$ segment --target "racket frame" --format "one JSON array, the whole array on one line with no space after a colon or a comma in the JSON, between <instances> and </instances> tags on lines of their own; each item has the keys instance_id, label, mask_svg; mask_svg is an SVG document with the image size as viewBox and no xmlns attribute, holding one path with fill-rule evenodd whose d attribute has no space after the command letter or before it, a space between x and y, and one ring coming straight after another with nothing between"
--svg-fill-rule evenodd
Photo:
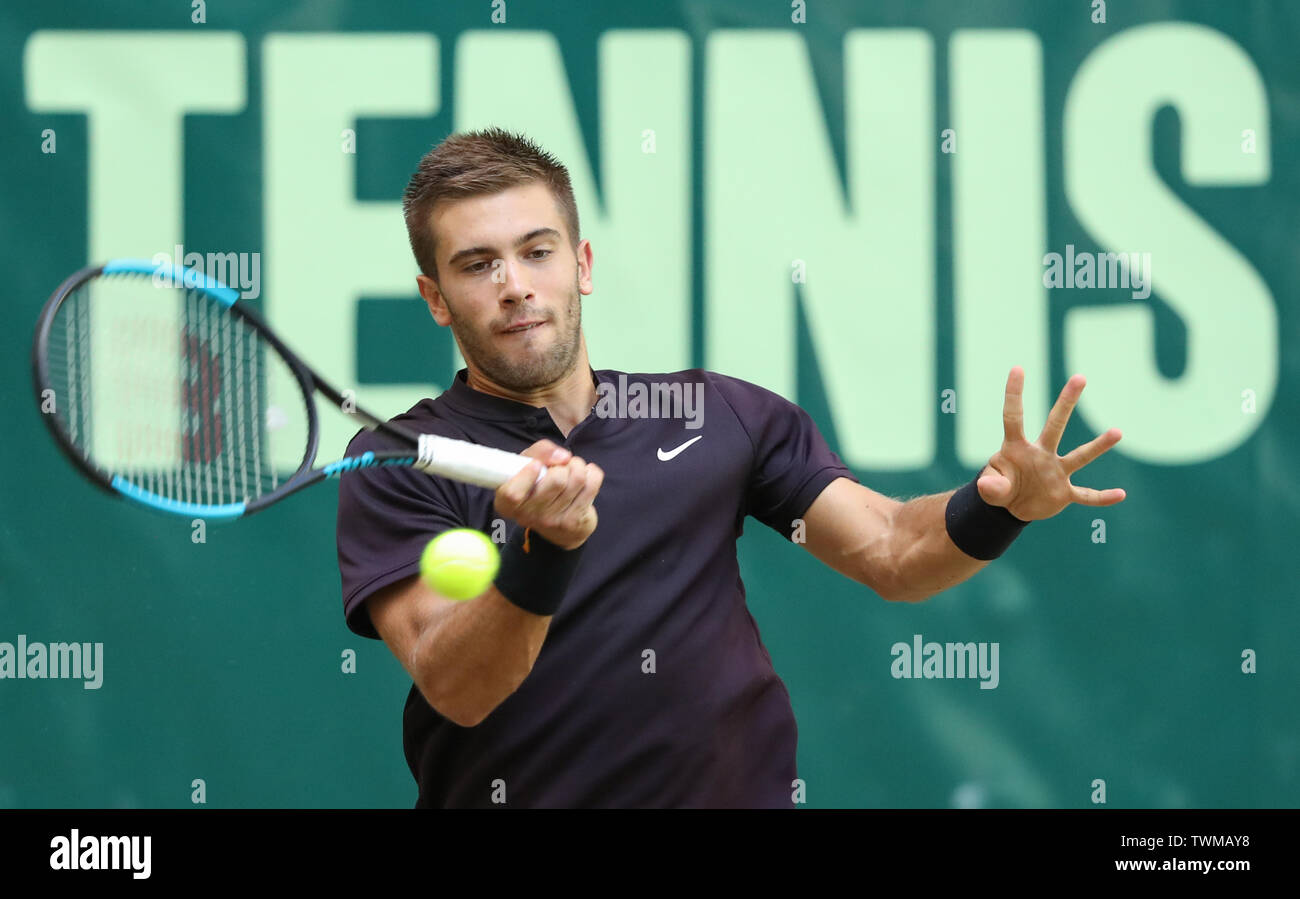
<instances>
[{"instance_id":1,"label":"racket frame","mask_svg":"<svg viewBox=\"0 0 1300 899\"><path fill-rule=\"evenodd\" d=\"M283 359L303 396L307 417L307 443L302 460L293 474L272 491L244 501L224 504L202 504L163 497L138 487L123 478L96 467L74 443L55 412L40 415L62 451L90 481L114 496L125 497L153 509L208 518L236 518L249 515L322 480L359 468L399 464L408 465L414 461L420 435L392 422L385 421L346 398L287 347L255 311L239 303L238 291L185 266L167 266L140 259L115 259L103 264L85 267L66 278L55 290L42 309L33 340L32 357L33 382L38 408L44 403L43 391L51 389L48 353L50 331L60 306L73 292L97 278L124 275L151 278L161 272L167 273L176 289L195 290L245 321ZM319 446L319 417L314 393L320 392L344 414L359 417L368 430L378 430L409 446L409 450L373 452L345 458L317 469L312 469Z\"/></svg>"}]
</instances>

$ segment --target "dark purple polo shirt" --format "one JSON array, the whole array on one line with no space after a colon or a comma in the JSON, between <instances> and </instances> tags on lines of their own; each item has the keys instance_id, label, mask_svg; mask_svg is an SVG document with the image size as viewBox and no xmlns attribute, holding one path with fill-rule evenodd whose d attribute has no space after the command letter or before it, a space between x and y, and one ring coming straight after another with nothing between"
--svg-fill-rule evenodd
<instances>
[{"instance_id":1,"label":"dark purple polo shirt","mask_svg":"<svg viewBox=\"0 0 1300 899\"><path fill-rule=\"evenodd\" d=\"M792 807L797 731L789 694L775 670L746 605L735 545L748 514L791 540L794 522L836 477L856 479L826 443L808 414L791 402L750 382L699 369L660 375L593 371L593 385L633 398L634 385L677 384L702 400L695 429L684 406L661 408L656 419L643 407L600 404L564 438L546 409L480 393L467 385L463 368L448 390L393 419L410 428L517 452L546 437L605 470L605 481L594 503L600 519L531 672L520 687L474 728L461 727L437 713L413 684L404 709L404 749L418 788L417 807L495 807L493 792L503 785L507 807ZM421 550L442 529L468 526L492 534L494 492L403 468L354 471L340 479L337 540L345 614L350 630L377 639L364 602L375 590L416 573ZM348 456L388 446L383 436L363 430L349 443Z\"/></svg>"}]
</instances>

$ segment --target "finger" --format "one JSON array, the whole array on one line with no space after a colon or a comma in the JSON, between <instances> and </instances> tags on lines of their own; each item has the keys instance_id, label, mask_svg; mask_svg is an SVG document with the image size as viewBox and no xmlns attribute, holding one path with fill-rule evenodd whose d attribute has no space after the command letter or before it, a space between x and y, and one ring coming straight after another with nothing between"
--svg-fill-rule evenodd
<instances>
[{"instance_id":1,"label":"finger","mask_svg":"<svg viewBox=\"0 0 1300 899\"><path fill-rule=\"evenodd\" d=\"M1086 385L1086 380L1082 374L1075 374L1067 382L1050 412L1038 442L1044 448L1052 452L1056 452L1070 416L1083 389Z\"/></svg>"},{"instance_id":2,"label":"finger","mask_svg":"<svg viewBox=\"0 0 1300 899\"><path fill-rule=\"evenodd\" d=\"M977 481L977 489L983 499L990 504L1004 506L1010 501L1012 488L1011 481L999 473L991 471L989 473L981 476Z\"/></svg>"},{"instance_id":3,"label":"finger","mask_svg":"<svg viewBox=\"0 0 1300 899\"><path fill-rule=\"evenodd\" d=\"M1126 492L1120 488L1113 488L1101 491L1089 488L1071 485L1072 501L1079 504L1091 506L1107 506L1115 504L1126 498Z\"/></svg>"},{"instance_id":4,"label":"finger","mask_svg":"<svg viewBox=\"0 0 1300 899\"><path fill-rule=\"evenodd\" d=\"M557 496L563 492L568 482L568 465L550 467L546 469L544 477L536 483L531 494L518 508L518 513L531 519L544 517Z\"/></svg>"},{"instance_id":5,"label":"finger","mask_svg":"<svg viewBox=\"0 0 1300 899\"><path fill-rule=\"evenodd\" d=\"M565 510L565 514L573 519L575 525L581 525L602 485L604 478L604 472L594 463L587 463L584 482L569 507Z\"/></svg>"},{"instance_id":6,"label":"finger","mask_svg":"<svg viewBox=\"0 0 1300 899\"><path fill-rule=\"evenodd\" d=\"M567 479L563 490L558 493L543 512L542 525L546 527L558 527L563 520L569 508L585 485L587 462L574 456L565 467Z\"/></svg>"},{"instance_id":7,"label":"finger","mask_svg":"<svg viewBox=\"0 0 1300 899\"><path fill-rule=\"evenodd\" d=\"M1004 421L1004 439L1008 442L1014 443L1024 440L1023 429L1023 414L1022 399L1024 379L1023 369L1019 366L1014 366L1009 374L1004 401L1003 417Z\"/></svg>"},{"instance_id":8,"label":"finger","mask_svg":"<svg viewBox=\"0 0 1300 899\"><path fill-rule=\"evenodd\" d=\"M1062 457L1062 461L1067 474L1072 474L1087 465L1119 442L1122 437L1122 432L1117 428L1113 428Z\"/></svg>"},{"instance_id":9,"label":"finger","mask_svg":"<svg viewBox=\"0 0 1300 899\"><path fill-rule=\"evenodd\" d=\"M528 498L537 482L538 475L546 469L539 461L531 461L496 490L495 505L498 512L506 517L514 518L520 506Z\"/></svg>"},{"instance_id":10,"label":"finger","mask_svg":"<svg viewBox=\"0 0 1300 899\"><path fill-rule=\"evenodd\" d=\"M545 464L560 464L567 459L570 454L566 448L560 446L550 439L542 439L522 451L520 455L539 460ZM557 450L563 455L563 459L555 459Z\"/></svg>"}]
</instances>

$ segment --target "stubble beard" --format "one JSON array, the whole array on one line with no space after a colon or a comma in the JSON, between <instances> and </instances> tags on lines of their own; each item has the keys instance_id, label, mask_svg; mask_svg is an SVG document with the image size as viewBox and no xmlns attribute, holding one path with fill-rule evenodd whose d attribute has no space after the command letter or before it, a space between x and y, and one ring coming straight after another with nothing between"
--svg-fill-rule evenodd
<instances>
[{"instance_id":1,"label":"stubble beard","mask_svg":"<svg viewBox=\"0 0 1300 899\"><path fill-rule=\"evenodd\" d=\"M459 321L448 303L448 311L451 316L450 326L465 358L472 361L489 380L505 389L521 393L538 389L554 383L572 371L579 354L581 343L581 295L576 278L574 288L565 307L558 316L548 321L556 329L556 337L545 350L512 357L501 351L495 343L496 334L476 331Z\"/></svg>"}]
</instances>

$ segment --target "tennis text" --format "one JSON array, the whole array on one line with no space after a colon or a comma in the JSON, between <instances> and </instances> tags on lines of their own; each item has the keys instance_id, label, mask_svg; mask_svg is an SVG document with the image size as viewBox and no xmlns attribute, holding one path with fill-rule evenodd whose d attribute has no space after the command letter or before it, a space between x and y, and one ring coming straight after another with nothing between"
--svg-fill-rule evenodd
<instances>
[{"instance_id":1,"label":"tennis text","mask_svg":"<svg viewBox=\"0 0 1300 899\"><path fill-rule=\"evenodd\" d=\"M251 228L273 260L264 270L272 319L303 357L348 364L365 356L343 339L366 297L413 295L413 270L396 189L383 198L359 191L359 166L389 186L407 177L408 153L339 152L338 136L361 120L439 121L445 96L490 118L546 123L535 135L564 155L575 180L604 200L590 216L598 254L632 247L653 263L607 266L598 288L609 299L587 337L625 370L671 371L701 364L796 399L802 338L814 348L840 456L854 469L915 471L937 463L942 443L935 400L946 387L962 398L952 449L961 467L981 467L1001 440L1001 385L1012 362L1026 369L1025 420L1042 420L1052 404L1051 365L1093 377L1079 407L1086 422L1152 423L1127 430L1116 452L1149 465L1196 465L1231 453L1264 425L1278 389L1279 304L1256 262L1234 245L1230 215L1195 208L1174 195L1149 158L1153 111L1169 105L1187 125L1179 136L1188 190L1265 186L1271 180L1272 98L1255 60L1229 34L1184 22L1147 23L1081 52L1076 67L1044 67L1045 41L1030 28L845 28L833 95L848 98L830 129L823 82L802 35L764 29L715 29L699 39L700 66L689 34L673 29L612 29L582 48L597 58L601 111L581 119L569 68L549 33L472 32L454 41L422 29L379 33L108 31L41 29L23 47L23 91L31 113L81 114L89 124L86 200L89 228L89 258L174 239L186 207L207 196L185 177L217 152L200 141L178 142L190 116L260 117L259 154L232 157L251 180L214 176L204 190L251 192ZM1161 261L1162 282L1142 281L1186 327L1186 363L1175 377L1155 364L1155 311L1142 303L1073 304L1049 315L1040 261L1048 247L1048 198L1078 220L1095 252L1140 248ZM379 407L398 409L429 374L422 361L367 387ZM149 104L123 104L118 78L68 78L70 58L84 71L126 72L153 92ZM624 117L662 120L653 154L636 147ZM322 445L345 446L356 424L336 415L321 422ZM1133 60L1191 58L1200 77L1172 79L1167 66L1135 67ZM953 119L959 151L937 152L939 111ZM646 92L641 66L647 58L670 90ZM293 471L297 446L273 447L277 464ZM949 313L955 321L951 346L934 340ZM178 53L203 79L176 78ZM1252 128L1249 153L1228 139ZM691 291L696 269L706 274L698 298ZM306 240L303 222L329 222ZM938 298L951 268L951 302ZM696 106L696 92L720 101Z\"/></svg>"}]
</instances>

